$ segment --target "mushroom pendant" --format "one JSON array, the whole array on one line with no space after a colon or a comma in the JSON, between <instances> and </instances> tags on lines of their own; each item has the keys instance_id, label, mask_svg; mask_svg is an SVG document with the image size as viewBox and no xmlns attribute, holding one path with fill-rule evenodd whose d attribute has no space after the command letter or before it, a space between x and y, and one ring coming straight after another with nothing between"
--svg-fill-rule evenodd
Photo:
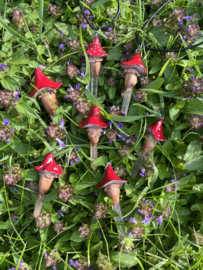
<instances>
[{"instance_id":1,"label":"mushroom pendant","mask_svg":"<svg viewBox=\"0 0 203 270\"><path fill-rule=\"evenodd\" d=\"M36 219L39 216L42 208L43 204L42 200L44 199L48 190L49 190L52 183L54 179L58 177L58 175L62 175L63 172L62 171L61 165L57 165L55 162L53 155L54 154L48 154L45 158L43 162L40 166L35 166L35 170L39 172L40 177L39 182L39 189L38 196L36 202L34 211L33 215Z\"/></svg>"},{"instance_id":2,"label":"mushroom pendant","mask_svg":"<svg viewBox=\"0 0 203 270\"><path fill-rule=\"evenodd\" d=\"M99 73L101 66L101 61L104 59L102 58L109 55L103 50L98 37L95 37L90 44L86 50L87 55L88 53L88 58L90 63L91 79L91 93L97 98L98 87L98 83Z\"/></svg>"},{"instance_id":3,"label":"mushroom pendant","mask_svg":"<svg viewBox=\"0 0 203 270\"><path fill-rule=\"evenodd\" d=\"M131 177L134 179L139 171L143 163L144 158L146 154L153 150L156 145L159 141L167 141L163 134L163 129L162 124L163 126L163 121L161 118L160 120L151 126L146 128L145 138L146 137L144 141L143 148L141 152L138 157L138 158L131 171Z\"/></svg>"},{"instance_id":4,"label":"mushroom pendant","mask_svg":"<svg viewBox=\"0 0 203 270\"><path fill-rule=\"evenodd\" d=\"M129 106L133 89L133 88L137 83L137 77L141 75L142 74L146 74L147 72L143 65L141 57L139 53L136 53L129 61L121 63L121 68L124 69L125 79L125 89L122 106L121 111L126 117L127 115Z\"/></svg>"},{"instance_id":5,"label":"mushroom pendant","mask_svg":"<svg viewBox=\"0 0 203 270\"><path fill-rule=\"evenodd\" d=\"M29 96L34 98L38 96L39 100L40 98L42 102L46 111L48 112L51 118L52 119L53 119L56 111L54 106L53 103L58 107L59 107L59 105L56 96L56 89L57 89L63 84L61 83L57 83L48 78L38 67L35 72L35 82L34 84L36 88L33 88L32 92L29 95ZM38 89L43 93L43 95L39 92L38 92L37 88Z\"/></svg>"},{"instance_id":6,"label":"mushroom pendant","mask_svg":"<svg viewBox=\"0 0 203 270\"><path fill-rule=\"evenodd\" d=\"M104 122L100 113L100 108L96 106L94 106L91 110L89 115L85 121L79 123L79 126L83 128L86 128L90 142L90 158L94 160L97 159L97 145L99 141L99 139L103 131L103 128L107 128L108 126L108 124ZM91 161L91 166L94 171L96 168L97 167L93 165L93 161Z\"/></svg>"},{"instance_id":7,"label":"mushroom pendant","mask_svg":"<svg viewBox=\"0 0 203 270\"><path fill-rule=\"evenodd\" d=\"M97 185L97 188L104 188L104 190L106 193L109 199L111 199L113 202L112 209L118 213L120 217L115 217L115 221L118 223L123 223L121 207L120 206L120 190L121 186L127 182L127 180L123 180L119 178L113 170L113 169L110 162L108 162L105 171L105 175L102 181L102 182ZM119 236L120 239L124 239L126 235L126 231L124 226L120 225L117 224L117 228Z\"/></svg>"}]
</instances>

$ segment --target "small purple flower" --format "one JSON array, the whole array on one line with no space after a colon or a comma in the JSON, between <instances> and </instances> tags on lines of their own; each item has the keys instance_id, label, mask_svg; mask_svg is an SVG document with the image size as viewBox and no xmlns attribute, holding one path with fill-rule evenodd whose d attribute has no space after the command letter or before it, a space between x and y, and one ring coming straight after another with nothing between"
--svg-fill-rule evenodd
<instances>
[{"instance_id":1,"label":"small purple flower","mask_svg":"<svg viewBox=\"0 0 203 270\"><path fill-rule=\"evenodd\" d=\"M105 32L105 36L108 36L108 32Z\"/></svg>"},{"instance_id":2,"label":"small purple flower","mask_svg":"<svg viewBox=\"0 0 203 270\"><path fill-rule=\"evenodd\" d=\"M88 83L85 88L88 89L90 85Z\"/></svg>"},{"instance_id":3,"label":"small purple flower","mask_svg":"<svg viewBox=\"0 0 203 270\"><path fill-rule=\"evenodd\" d=\"M144 174L140 173L138 174L142 177L144 177Z\"/></svg>"},{"instance_id":4,"label":"small purple flower","mask_svg":"<svg viewBox=\"0 0 203 270\"><path fill-rule=\"evenodd\" d=\"M47 258L47 256L48 256L46 252L42 254L45 256L43 257Z\"/></svg>"},{"instance_id":5,"label":"small purple flower","mask_svg":"<svg viewBox=\"0 0 203 270\"><path fill-rule=\"evenodd\" d=\"M129 238L130 237L133 237L132 233L128 233Z\"/></svg>"},{"instance_id":6,"label":"small purple flower","mask_svg":"<svg viewBox=\"0 0 203 270\"><path fill-rule=\"evenodd\" d=\"M184 173L183 172L183 176L186 176L188 174Z\"/></svg>"},{"instance_id":7,"label":"small purple flower","mask_svg":"<svg viewBox=\"0 0 203 270\"><path fill-rule=\"evenodd\" d=\"M199 32L199 36L202 36L201 32L200 34Z\"/></svg>"},{"instance_id":8,"label":"small purple flower","mask_svg":"<svg viewBox=\"0 0 203 270\"><path fill-rule=\"evenodd\" d=\"M69 98L70 96L69 95L65 95L65 98Z\"/></svg>"},{"instance_id":9,"label":"small purple flower","mask_svg":"<svg viewBox=\"0 0 203 270\"><path fill-rule=\"evenodd\" d=\"M90 11L88 10L86 10L85 13L86 15L90 15Z\"/></svg>"},{"instance_id":10,"label":"small purple flower","mask_svg":"<svg viewBox=\"0 0 203 270\"><path fill-rule=\"evenodd\" d=\"M70 162L70 166L73 166L73 161L71 160Z\"/></svg>"},{"instance_id":11,"label":"small purple flower","mask_svg":"<svg viewBox=\"0 0 203 270\"><path fill-rule=\"evenodd\" d=\"M66 64L69 65L69 61L67 61Z\"/></svg>"},{"instance_id":12,"label":"small purple flower","mask_svg":"<svg viewBox=\"0 0 203 270\"><path fill-rule=\"evenodd\" d=\"M160 224L163 222L163 217L161 216L157 218L157 223Z\"/></svg>"},{"instance_id":13,"label":"small purple flower","mask_svg":"<svg viewBox=\"0 0 203 270\"><path fill-rule=\"evenodd\" d=\"M118 125L122 130L123 128L123 123L119 122Z\"/></svg>"},{"instance_id":14,"label":"small purple flower","mask_svg":"<svg viewBox=\"0 0 203 270\"><path fill-rule=\"evenodd\" d=\"M62 118L60 121L60 127L62 128L63 127L65 122L64 121Z\"/></svg>"},{"instance_id":15,"label":"small purple flower","mask_svg":"<svg viewBox=\"0 0 203 270\"><path fill-rule=\"evenodd\" d=\"M13 265L12 267L7 270L15 270L16 269Z\"/></svg>"},{"instance_id":16,"label":"small purple flower","mask_svg":"<svg viewBox=\"0 0 203 270\"><path fill-rule=\"evenodd\" d=\"M172 183L176 181L174 180L173 178L171 181Z\"/></svg>"},{"instance_id":17,"label":"small purple flower","mask_svg":"<svg viewBox=\"0 0 203 270\"><path fill-rule=\"evenodd\" d=\"M9 119L6 118L3 122L3 124L7 125L11 124L10 123Z\"/></svg>"},{"instance_id":18,"label":"small purple flower","mask_svg":"<svg viewBox=\"0 0 203 270\"><path fill-rule=\"evenodd\" d=\"M18 191L15 187L13 188L12 189L12 190L18 192Z\"/></svg>"},{"instance_id":19,"label":"small purple flower","mask_svg":"<svg viewBox=\"0 0 203 270\"><path fill-rule=\"evenodd\" d=\"M131 223L137 224L137 222L133 217L129 217L131 218L129 219Z\"/></svg>"},{"instance_id":20,"label":"small purple flower","mask_svg":"<svg viewBox=\"0 0 203 270\"><path fill-rule=\"evenodd\" d=\"M149 224L151 219L151 217L145 217L145 218L142 222L142 223Z\"/></svg>"},{"instance_id":21,"label":"small purple flower","mask_svg":"<svg viewBox=\"0 0 203 270\"><path fill-rule=\"evenodd\" d=\"M195 76L191 76L190 80L191 79L195 79Z\"/></svg>"},{"instance_id":22,"label":"small purple flower","mask_svg":"<svg viewBox=\"0 0 203 270\"><path fill-rule=\"evenodd\" d=\"M141 209L138 209L137 212L141 213L142 212Z\"/></svg>"},{"instance_id":23,"label":"small purple flower","mask_svg":"<svg viewBox=\"0 0 203 270\"><path fill-rule=\"evenodd\" d=\"M22 93L20 91L16 91L15 90L14 95L20 95Z\"/></svg>"},{"instance_id":24,"label":"small purple flower","mask_svg":"<svg viewBox=\"0 0 203 270\"><path fill-rule=\"evenodd\" d=\"M59 33L62 35L64 35L64 34L60 29Z\"/></svg>"},{"instance_id":25,"label":"small purple flower","mask_svg":"<svg viewBox=\"0 0 203 270\"><path fill-rule=\"evenodd\" d=\"M112 129L112 123L113 122L109 121L108 122L110 129Z\"/></svg>"},{"instance_id":26,"label":"small purple flower","mask_svg":"<svg viewBox=\"0 0 203 270\"><path fill-rule=\"evenodd\" d=\"M155 206L157 204L154 203L150 203L150 206Z\"/></svg>"},{"instance_id":27,"label":"small purple flower","mask_svg":"<svg viewBox=\"0 0 203 270\"><path fill-rule=\"evenodd\" d=\"M59 146L61 146L63 148L67 147L66 146L64 142L57 138L56 139L57 143L58 141Z\"/></svg>"},{"instance_id":28,"label":"small purple flower","mask_svg":"<svg viewBox=\"0 0 203 270\"><path fill-rule=\"evenodd\" d=\"M112 145L112 140L109 140L109 144Z\"/></svg>"},{"instance_id":29,"label":"small purple flower","mask_svg":"<svg viewBox=\"0 0 203 270\"><path fill-rule=\"evenodd\" d=\"M59 49L63 49L64 48L64 44L59 44Z\"/></svg>"},{"instance_id":30,"label":"small purple flower","mask_svg":"<svg viewBox=\"0 0 203 270\"><path fill-rule=\"evenodd\" d=\"M195 69L190 69L189 73L190 72L191 74L194 70Z\"/></svg>"},{"instance_id":31,"label":"small purple flower","mask_svg":"<svg viewBox=\"0 0 203 270\"><path fill-rule=\"evenodd\" d=\"M110 27L109 26L108 31L112 31L112 28Z\"/></svg>"},{"instance_id":32,"label":"small purple flower","mask_svg":"<svg viewBox=\"0 0 203 270\"><path fill-rule=\"evenodd\" d=\"M146 170L145 168L142 168L141 171L142 174L144 174Z\"/></svg>"},{"instance_id":33,"label":"small purple flower","mask_svg":"<svg viewBox=\"0 0 203 270\"><path fill-rule=\"evenodd\" d=\"M63 213L59 210L58 209L57 213L62 216L64 217Z\"/></svg>"},{"instance_id":34,"label":"small purple flower","mask_svg":"<svg viewBox=\"0 0 203 270\"><path fill-rule=\"evenodd\" d=\"M183 39L186 40L187 39L187 35L183 36Z\"/></svg>"},{"instance_id":35,"label":"small purple flower","mask_svg":"<svg viewBox=\"0 0 203 270\"><path fill-rule=\"evenodd\" d=\"M82 66L85 67L86 67L86 63L82 63Z\"/></svg>"},{"instance_id":36,"label":"small purple flower","mask_svg":"<svg viewBox=\"0 0 203 270\"><path fill-rule=\"evenodd\" d=\"M94 192L93 191L93 196L98 196L98 193Z\"/></svg>"},{"instance_id":37,"label":"small purple flower","mask_svg":"<svg viewBox=\"0 0 203 270\"><path fill-rule=\"evenodd\" d=\"M147 201L145 198L143 202L145 203L143 204L147 203Z\"/></svg>"},{"instance_id":38,"label":"small purple flower","mask_svg":"<svg viewBox=\"0 0 203 270\"><path fill-rule=\"evenodd\" d=\"M114 43L117 39L115 38L113 39Z\"/></svg>"},{"instance_id":39,"label":"small purple flower","mask_svg":"<svg viewBox=\"0 0 203 270\"><path fill-rule=\"evenodd\" d=\"M191 86L193 87L190 87L191 90L195 90L195 87Z\"/></svg>"},{"instance_id":40,"label":"small purple flower","mask_svg":"<svg viewBox=\"0 0 203 270\"><path fill-rule=\"evenodd\" d=\"M75 160L76 163L79 163L80 160L78 156Z\"/></svg>"},{"instance_id":41,"label":"small purple flower","mask_svg":"<svg viewBox=\"0 0 203 270\"><path fill-rule=\"evenodd\" d=\"M84 29L88 28L87 27L87 25L83 23L82 22L81 27Z\"/></svg>"},{"instance_id":42,"label":"small purple flower","mask_svg":"<svg viewBox=\"0 0 203 270\"><path fill-rule=\"evenodd\" d=\"M52 270L56 270L58 269L54 266L53 268L52 266Z\"/></svg>"},{"instance_id":43,"label":"small purple flower","mask_svg":"<svg viewBox=\"0 0 203 270\"><path fill-rule=\"evenodd\" d=\"M78 263L78 261L76 261L74 262L71 258L69 261L69 265L75 267L77 267Z\"/></svg>"},{"instance_id":44,"label":"small purple flower","mask_svg":"<svg viewBox=\"0 0 203 270\"><path fill-rule=\"evenodd\" d=\"M9 143L10 141L10 139L8 139L7 138L6 143Z\"/></svg>"},{"instance_id":45,"label":"small purple flower","mask_svg":"<svg viewBox=\"0 0 203 270\"><path fill-rule=\"evenodd\" d=\"M16 97L12 100L14 101L18 101L19 99L19 97Z\"/></svg>"},{"instance_id":46,"label":"small purple flower","mask_svg":"<svg viewBox=\"0 0 203 270\"><path fill-rule=\"evenodd\" d=\"M192 17L190 16L184 16L183 19L185 19L187 21L192 19Z\"/></svg>"}]
</instances>

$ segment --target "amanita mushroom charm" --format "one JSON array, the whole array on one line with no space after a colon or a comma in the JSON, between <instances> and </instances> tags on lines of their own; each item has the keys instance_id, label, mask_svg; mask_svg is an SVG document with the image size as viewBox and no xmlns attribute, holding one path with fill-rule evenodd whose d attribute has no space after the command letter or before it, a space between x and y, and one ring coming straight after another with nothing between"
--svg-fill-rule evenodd
<instances>
[{"instance_id":1,"label":"amanita mushroom charm","mask_svg":"<svg viewBox=\"0 0 203 270\"><path fill-rule=\"evenodd\" d=\"M139 155L139 156L131 171L131 177L134 179L139 171L142 165L145 155L151 151L156 145L159 141L167 141L163 134L163 129L162 124L163 126L163 120L161 119L151 126L146 128L145 138L146 136L145 141L144 139L143 149Z\"/></svg>"},{"instance_id":2,"label":"amanita mushroom charm","mask_svg":"<svg viewBox=\"0 0 203 270\"><path fill-rule=\"evenodd\" d=\"M31 97L33 97L33 98L38 96L41 100L43 104L45 109L49 114L52 119L53 119L56 111L54 106L53 103L58 107L59 107L59 105L56 96L56 89L57 89L63 84L61 83L57 83L48 78L38 67L35 72L35 82L34 84L36 88L33 88L32 92L28 95ZM38 88L43 94L43 95L37 90ZM51 98L51 102L50 100Z\"/></svg>"},{"instance_id":3,"label":"amanita mushroom charm","mask_svg":"<svg viewBox=\"0 0 203 270\"><path fill-rule=\"evenodd\" d=\"M98 85L98 81L99 73L101 66L101 61L104 59L102 58L109 55L103 50L99 40L98 37L95 37L90 44L86 50L87 55L88 53L88 58L90 63L91 79L91 92L97 99Z\"/></svg>"},{"instance_id":4,"label":"amanita mushroom charm","mask_svg":"<svg viewBox=\"0 0 203 270\"><path fill-rule=\"evenodd\" d=\"M103 130L103 128L107 128L108 124L104 122L100 113L100 108L96 106L94 106L91 110L89 115L85 121L79 123L79 126L87 129L88 135L90 142L90 156L93 160L97 159L97 146L98 142ZM91 166L94 171L96 168L97 167L93 165L93 161L91 161Z\"/></svg>"},{"instance_id":5,"label":"amanita mushroom charm","mask_svg":"<svg viewBox=\"0 0 203 270\"><path fill-rule=\"evenodd\" d=\"M123 222L121 209L120 204L120 190L121 186L127 182L127 180L123 180L119 178L113 170L113 169L110 162L108 162L107 165L105 172L105 175L102 181L102 182L97 185L97 188L104 188L104 190L107 194L108 198L110 198L113 202L112 209L116 211L119 215L121 217L117 217L115 218L116 222L122 223ZM124 238L126 233L125 231L125 227L123 226L117 225L119 236L122 240Z\"/></svg>"},{"instance_id":6,"label":"amanita mushroom charm","mask_svg":"<svg viewBox=\"0 0 203 270\"><path fill-rule=\"evenodd\" d=\"M39 189L38 196L36 202L34 211L33 215L36 219L39 216L42 208L43 204L42 200L45 198L46 194L46 193L49 189L55 177L56 178L63 173L62 170L61 165L57 165L55 162L53 155L54 154L48 154L45 158L43 162L40 166L35 166L35 170L39 172L40 177L39 182Z\"/></svg>"},{"instance_id":7,"label":"amanita mushroom charm","mask_svg":"<svg viewBox=\"0 0 203 270\"><path fill-rule=\"evenodd\" d=\"M124 69L125 79L125 89L122 106L121 111L125 116L127 115L130 102L133 88L137 83L137 77L141 75L142 74L146 74L147 72L143 65L141 57L139 53L136 53L129 61L121 63L121 68Z\"/></svg>"}]
</instances>

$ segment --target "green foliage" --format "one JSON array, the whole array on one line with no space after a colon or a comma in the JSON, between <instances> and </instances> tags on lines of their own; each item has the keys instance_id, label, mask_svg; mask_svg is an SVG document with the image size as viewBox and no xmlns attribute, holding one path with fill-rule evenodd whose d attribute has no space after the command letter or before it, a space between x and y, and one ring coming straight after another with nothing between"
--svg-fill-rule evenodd
<instances>
[{"instance_id":1,"label":"green foliage","mask_svg":"<svg viewBox=\"0 0 203 270\"><path fill-rule=\"evenodd\" d=\"M202 47L175 54L161 53L142 49L140 53L148 75L138 76L138 81L133 90L127 117L120 112L123 99L121 94L125 86L125 76L119 62L129 61L139 47L134 37L146 21L158 9L157 1L121 1L120 15L110 29L94 31L88 26L84 28L84 20L77 1L28 1L0 1L1 12L0 25L1 36L0 51L0 139L0 177L0 270L17 269L55 269L59 270L76 269L108 269L135 269L173 269L177 270L202 269L203 219L203 186L202 182L203 166L203 129L201 125L203 116ZM171 20L174 10L184 6L186 12L185 16L193 16L197 13L199 17L199 23L194 21L197 16L190 21L183 20L185 30L191 22L197 24L203 29L203 17L202 8L198 1L180 1L169 4L160 14L161 25L157 24L158 16L139 36L145 45L157 48L177 48L187 46L189 41L182 36L181 31L174 31L177 27L175 20L171 28L164 26ZM39 186L39 174L34 168L43 162L46 154L54 154L55 163L62 165L63 175L55 178L43 201L42 213L47 213L46 224L52 224L47 228L38 226L33 214ZM115 128L101 134L98 146L98 158L93 161L90 157L90 145L86 130L79 127L79 122L84 121L88 114L83 111L88 105L99 107L104 121ZM49 79L63 84L55 93L60 107L55 106L55 115L52 120L43 105L43 90L36 99L29 96L34 87L35 68L40 68ZM168 141L157 143L155 148L145 157L142 167L135 179L131 179L130 172L142 149L145 136L146 128L155 123L159 117L164 118L163 131ZM120 203L123 214L122 221L112 200L104 190L96 188L102 180L107 162L111 162L113 168L120 178L129 181L120 190ZM98 98L93 97L90 90L91 74L91 66L85 50L96 34L108 56L103 58L98 83ZM84 10L90 10L91 22L98 27L110 22L117 12L117 1L101 0L96 1L86 0L82 3ZM6 184L6 177L12 176L13 164L18 164L22 170L22 179L13 186ZM50 128L50 122L58 127L64 119L65 137L58 134L51 138L46 130ZM10 90L18 97L13 105L11 99L8 106L5 105L4 89ZM6 118L10 123L12 130L6 134L10 137L5 139L2 130ZM71 63L79 70L74 77L67 74L67 68ZM80 96L73 101L70 97L72 89L79 89ZM147 97L138 103L134 97L142 91ZM116 129L116 139L112 140L106 135ZM59 193L60 187L67 184L65 193L60 198ZM128 236L124 240L121 236L122 229ZM198 119L199 127L194 126L193 119ZM195 36L197 42L203 41L201 36ZM66 146L60 146L57 139L62 140ZM115 79L115 85L109 83L109 78ZM98 169L92 170L91 161ZM98 264L98 253L103 260ZM82 224L86 231L81 232ZM112 107L116 108L116 114Z\"/></svg>"}]
</instances>

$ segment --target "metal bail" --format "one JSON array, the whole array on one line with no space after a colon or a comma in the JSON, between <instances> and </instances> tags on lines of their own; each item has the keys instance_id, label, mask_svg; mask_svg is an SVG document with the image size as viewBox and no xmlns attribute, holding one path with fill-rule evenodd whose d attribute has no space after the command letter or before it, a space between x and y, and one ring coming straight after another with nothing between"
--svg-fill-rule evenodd
<instances>
[{"instance_id":1,"label":"metal bail","mask_svg":"<svg viewBox=\"0 0 203 270\"><path fill-rule=\"evenodd\" d=\"M135 52L138 53L141 51L142 47L142 45L139 45Z\"/></svg>"},{"instance_id":2,"label":"metal bail","mask_svg":"<svg viewBox=\"0 0 203 270\"><path fill-rule=\"evenodd\" d=\"M95 36L97 37L100 33L101 32L101 28L99 26L98 28L98 32L96 32Z\"/></svg>"},{"instance_id":3,"label":"metal bail","mask_svg":"<svg viewBox=\"0 0 203 270\"><path fill-rule=\"evenodd\" d=\"M107 163L104 169L106 170L106 169L110 164L111 166L111 162L107 162Z\"/></svg>"}]
</instances>

